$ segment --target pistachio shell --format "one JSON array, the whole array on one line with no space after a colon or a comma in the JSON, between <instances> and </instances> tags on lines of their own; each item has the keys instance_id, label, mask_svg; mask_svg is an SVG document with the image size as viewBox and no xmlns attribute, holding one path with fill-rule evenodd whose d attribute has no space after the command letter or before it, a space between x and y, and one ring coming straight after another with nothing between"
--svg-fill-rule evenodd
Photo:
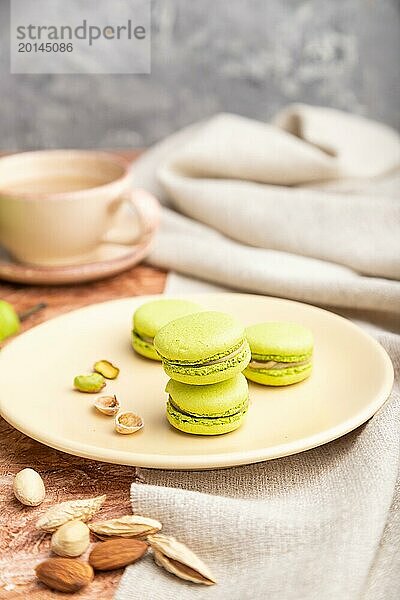
<instances>
[{"instance_id":1,"label":"pistachio shell","mask_svg":"<svg viewBox=\"0 0 400 600\"><path fill-rule=\"evenodd\" d=\"M164 568L171 573L185 580L200 584L208 585L212 585L217 582L210 570L200 558L186 546L170 536L166 536L162 534L158 534L148 536L147 540L150 544L153 551L156 564Z\"/></svg>"},{"instance_id":2,"label":"pistachio shell","mask_svg":"<svg viewBox=\"0 0 400 600\"><path fill-rule=\"evenodd\" d=\"M97 398L94 404L97 410L104 414L109 416L113 416L117 414L119 410L120 406L116 396L104 396Z\"/></svg>"},{"instance_id":3,"label":"pistachio shell","mask_svg":"<svg viewBox=\"0 0 400 600\"><path fill-rule=\"evenodd\" d=\"M115 421L115 428L118 433L123 434L130 434L134 433L143 427L144 425L143 419L139 416L132 412L121 412L116 416Z\"/></svg>"},{"instance_id":4,"label":"pistachio shell","mask_svg":"<svg viewBox=\"0 0 400 600\"><path fill-rule=\"evenodd\" d=\"M96 372L101 374L103 376L108 379L116 379L119 374L120 370L110 362L106 360L102 360L96 362L93 368Z\"/></svg>"}]
</instances>

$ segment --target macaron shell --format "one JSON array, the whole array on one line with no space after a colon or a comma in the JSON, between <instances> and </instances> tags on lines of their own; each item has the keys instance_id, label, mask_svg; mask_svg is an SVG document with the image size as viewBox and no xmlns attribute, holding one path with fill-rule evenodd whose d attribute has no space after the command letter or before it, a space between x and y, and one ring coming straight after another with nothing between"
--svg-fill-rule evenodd
<instances>
[{"instance_id":1,"label":"macaron shell","mask_svg":"<svg viewBox=\"0 0 400 600\"><path fill-rule=\"evenodd\" d=\"M311 331L300 324L289 322L266 322L250 326L246 328L246 336L251 349L253 358L257 359L274 360L285 362L294 362L305 359L312 354L313 346L313 336Z\"/></svg>"},{"instance_id":2,"label":"macaron shell","mask_svg":"<svg viewBox=\"0 0 400 600\"><path fill-rule=\"evenodd\" d=\"M246 337L243 326L232 316L221 312L211 311L204 311L182 317L171 322L159 330L155 337L154 344L156 349L163 358L173 362L192 363L218 359L240 347Z\"/></svg>"},{"instance_id":3,"label":"macaron shell","mask_svg":"<svg viewBox=\"0 0 400 600\"><path fill-rule=\"evenodd\" d=\"M135 312L133 318L133 329L140 335L153 338L160 329L170 322L178 318L203 310L199 304L191 301L180 299L172 299L166 298L147 302L139 307Z\"/></svg>"},{"instance_id":4,"label":"macaron shell","mask_svg":"<svg viewBox=\"0 0 400 600\"><path fill-rule=\"evenodd\" d=\"M294 367L286 369L272 370L274 369L266 370L254 369L247 367L244 372L247 379L260 384L270 386L281 386L290 385L302 381L310 376L312 371L312 363L300 367Z\"/></svg>"},{"instance_id":5,"label":"macaron shell","mask_svg":"<svg viewBox=\"0 0 400 600\"><path fill-rule=\"evenodd\" d=\"M168 402L166 415L169 423L175 428L185 433L201 435L219 435L228 433L235 430L240 426L247 411L247 407L240 413L233 415L224 417L206 418L190 416L179 412Z\"/></svg>"},{"instance_id":6,"label":"macaron shell","mask_svg":"<svg viewBox=\"0 0 400 600\"><path fill-rule=\"evenodd\" d=\"M166 387L166 391L170 396L173 405L176 409L194 416L205 417L211 417L228 416L240 412L248 402L248 385L246 379L242 373L225 381L210 385L190 385L170 379Z\"/></svg>"},{"instance_id":7,"label":"macaron shell","mask_svg":"<svg viewBox=\"0 0 400 600\"><path fill-rule=\"evenodd\" d=\"M161 358L160 357L155 350L153 345L143 340L134 333L136 332L132 332L132 346L137 353L145 357L156 361L161 362Z\"/></svg>"},{"instance_id":8,"label":"macaron shell","mask_svg":"<svg viewBox=\"0 0 400 600\"><path fill-rule=\"evenodd\" d=\"M170 378L182 383L197 385L213 384L227 380L241 373L247 366L251 358L250 348L246 344L242 352L234 357L225 361L213 365L195 366L173 365L163 361L163 367L165 372Z\"/></svg>"}]
</instances>

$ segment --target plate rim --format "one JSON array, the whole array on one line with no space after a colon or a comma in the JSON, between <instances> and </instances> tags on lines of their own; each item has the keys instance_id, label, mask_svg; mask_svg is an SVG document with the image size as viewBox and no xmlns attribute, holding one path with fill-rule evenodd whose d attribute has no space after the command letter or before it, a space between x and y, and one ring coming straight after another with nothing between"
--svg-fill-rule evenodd
<instances>
[{"instance_id":1,"label":"plate rim","mask_svg":"<svg viewBox=\"0 0 400 600\"><path fill-rule=\"evenodd\" d=\"M293 455L327 444L353 431L365 423L381 409L388 399L392 390L394 381L394 369L390 358L386 351L378 341L352 321L329 310L307 303L271 296L230 292L159 294L127 297L95 303L63 313L33 327L8 343L1 351L1 355L7 354L9 348L15 345L24 336L29 336L39 328L45 328L50 323L64 318L65 316L90 310L94 307L139 300L145 302L156 298L177 297L207 297L235 296L264 298L289 304L305 306L311 310L326 313L344 322L373 344L382 357L386 372L385 382L374 401L351 418L332 428L298 440L269 448L239 451L235 452L203 455L191 455L139 454L131 451L113 450L106 448L99 449L87 444L69 441L62 445L50 435L44 435L33 430L27 431L24 426L19 425L4 409L0 398L0 415L13 427L28 437L49 447L68 454L102 462L136 467L173 470L210 470L257 463ZM209 465L205 466L204 455ZM301 441L307 439L307 444Z\"/></svg>"}]
</instances>

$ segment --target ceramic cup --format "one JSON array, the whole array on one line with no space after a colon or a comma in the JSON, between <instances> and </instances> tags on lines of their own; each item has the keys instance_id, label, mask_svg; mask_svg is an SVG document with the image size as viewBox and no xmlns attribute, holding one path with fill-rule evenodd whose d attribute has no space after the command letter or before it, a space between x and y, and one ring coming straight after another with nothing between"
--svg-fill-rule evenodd
<instances>
[{"instance_id":1,"label":"ceramic cup","mask_svg":"<svg viewBox=\"0 0 400 600\"><path fill-rule=\"evenodd\" d=\"M131 188L129 163L122 158L112 154L94 151L64 150L51 150L17 154L0 158L0 244L16 259L25 263L48 266L73 263L91 255L101 243L133 244L152 234L158 225L160 210L158 201L146 191ZM123 223L125 232L113 235L113 228L117 220L121 221L121 212L124 212Z\"/></svg>"}]
</instances>

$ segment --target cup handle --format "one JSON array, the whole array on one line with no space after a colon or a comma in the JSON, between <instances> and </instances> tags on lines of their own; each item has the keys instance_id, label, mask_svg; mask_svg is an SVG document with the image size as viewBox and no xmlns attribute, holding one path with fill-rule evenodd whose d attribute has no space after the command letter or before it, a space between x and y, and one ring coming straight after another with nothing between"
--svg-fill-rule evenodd
<instances>
[{"instance_id":1,"label":"cup handle","mask_svg":"<svg viewBox=\"0 0 400 600\"><path fill-rule=\"evenodd\" d=\"M131 237L129 234L121 237L113 236L111 232L105 236L102 240L108 243L112 243L124 245L132 245L136 243L140 243L144 241L154 233L159 226L161 213L161 207L159 201L151 194L145 190L140 188L136 188L128 193L122 204L127 206L135 220L136 230L139 223L140 234L136 231Z\"/></svg>"}]
</instances>

